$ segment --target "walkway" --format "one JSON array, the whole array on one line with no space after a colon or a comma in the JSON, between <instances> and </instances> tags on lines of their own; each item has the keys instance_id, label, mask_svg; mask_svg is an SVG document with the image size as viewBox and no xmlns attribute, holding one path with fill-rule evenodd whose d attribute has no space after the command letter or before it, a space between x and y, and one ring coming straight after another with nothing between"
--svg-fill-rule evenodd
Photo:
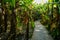
<instances>
[{"instance_id":1,"label":"walkway","mask_svg":"<svg viewBox=\"0 0 60 40\"><path fill-rule=\"evenodd\" d=\"M52 38L48 33L48 32L44 26L39 22L41 21L36 21L35 23L35 27L33 35L31 40L54 40Z\"/></svg>"}]
</instances>

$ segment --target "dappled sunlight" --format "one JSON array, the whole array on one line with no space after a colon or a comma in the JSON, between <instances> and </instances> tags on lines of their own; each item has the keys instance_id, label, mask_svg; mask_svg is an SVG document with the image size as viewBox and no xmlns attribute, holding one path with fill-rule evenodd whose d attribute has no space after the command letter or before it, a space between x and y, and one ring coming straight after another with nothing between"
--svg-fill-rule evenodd
<instances>
[{"instance_id":1,"label":"dappled sunlight","mask_svg":"<svg viewBox=\"0 0 60 40\"><path fill-rule=\"evenodd\" d=\"M38 31L37 32L41 30L37 29L34 31Z\"/></svg>"},{"instance_id":2,"label":"dappled sunlight","mask_svg":"<svg viewBox=\"0 0 60 40\"><path fill-rule=\"evenodd\" d=\"M54 38L54 40L55 40L55 39L60 40L60 0L0 0L0 40L28 40L32 39L32 36L34 36L33 40L52 40ZM50 38L51 35L53 38ZM49 35L48 36L48 37L45 36Z\"/></svg>"},{"instance_id":3,"label":"dappled sunlight","mask_svg":"<svg viewBox=\"0 0 60 40\"><path fill-rule=\"evenodd\" d=\"M43 4L48 2L48 0L34 0L33 3L39 4Z\"/></svg>"},{"instance_id":4,"label":"dappled sunlight","mask_svg":"<svg viewBox=\"0 0 60 40\"><path fill-rule=\"evenodd\" d=\"M45 27L44 26L40 26L41 25L38 20L37 23L35 21L36 25L35 23L36 26L34 30L33 37L32 35L32 40L53 40L53 39L48 33ZM40 24L39 27L38 26L38 22ZM42 29L42 30L41 31L41 29Z\"/></svg>"}]
</instances>

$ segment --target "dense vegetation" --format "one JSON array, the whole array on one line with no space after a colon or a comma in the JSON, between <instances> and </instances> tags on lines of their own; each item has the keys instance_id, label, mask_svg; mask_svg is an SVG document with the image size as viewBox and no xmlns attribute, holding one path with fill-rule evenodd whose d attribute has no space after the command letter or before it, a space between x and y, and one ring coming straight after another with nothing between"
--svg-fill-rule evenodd
<instances>
[{"instance_id":1,"label":"dense vegetation","mask_svg":"<svg viewBox=\"0 0 60 40\"><path fill-rule=\"evenodd\" d=\"M33 32L34 26L34 21L32 17L32 14L33 12L29 7L32 2L31 0L30 1L24 0L1 0L0 3L0 8L1 6L0 11L0 35L1 35L3 36L0 36L1 38L1 40L21 40L23 37L23 40L26 40L30 38ZM27 5L27 3L28 3L28 4ZM4 37L4 35L5 35L5 36Z\"/></svg>"},{"instance_id":2,"label":"dense vegetation","mask_svg":"<svg viewBox=\"0 0 60 40\"><path fill-rule=\"evenodd\" d=\"M60 25L59 27L60 23L60 15L59 17L60 13L59 9L60 11L59 7L60 9L60 6L59 2L60 2L60 1L56 1L57 0L50 2L48 2L50 3L46 5L49 6L45 9L45 13L44 11L42 15L41 14L42 18L41 16L42 20L41 18L41 23L46 26L47 29L54 39L55 40L59 40L60 38L60 31L59 33L60 29ZM46 10L47 8L47 12ZM45 6L45 5L44 4L44 6Z\"/></svg>"},{"instance_id":3,"label":"dense vegetation","mask_svg":"<svg viewBox=\"0 0 60 40\"><path fill-rule=\"evenodd\" d=\"M32 36L32 34L34 30L35 24L34 26L34 21L39 19L42 24L46 26L47 29L54 39L55 40L59 40L60 36L60 31L59 33L60 29L60 3L59 5L60 1L58 0L48 0L48 3L42 4L44 5L40 4L35 4L31 3L34 1L32 0L0 0L0 34L1 40L21 40L23 37L23 40L27 40L31 38Z\"/></svg>"}]
</instances>

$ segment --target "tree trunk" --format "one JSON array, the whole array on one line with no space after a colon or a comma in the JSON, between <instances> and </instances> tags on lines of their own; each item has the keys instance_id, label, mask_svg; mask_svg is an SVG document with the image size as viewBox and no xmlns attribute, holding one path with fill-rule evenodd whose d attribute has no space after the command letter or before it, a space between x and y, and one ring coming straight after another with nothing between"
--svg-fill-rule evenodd
<instances>
[{"instance_id":1,"label":"tree trunk","mask_svg":"<svg viewBox=\"0 0 60 40\"><path fill-rule=\"evenodd\" d=\"M4 26L4 32L6 32L7 28L7 12L6 10L4 17L4 24L5 28Z\"/></svg>"},{"instance_id":2,"label":"tree trunk","mask_svg":"<svg viewBox=\"0 0 60 40\"><path fill-rule=\"evenodd\" d=\"M12 10L11 19L11 26L10 33L13 34L14 34L13 39L15 40L16 30L16 15L14 11L14 7Z\"/></svg>"}]
</instances>

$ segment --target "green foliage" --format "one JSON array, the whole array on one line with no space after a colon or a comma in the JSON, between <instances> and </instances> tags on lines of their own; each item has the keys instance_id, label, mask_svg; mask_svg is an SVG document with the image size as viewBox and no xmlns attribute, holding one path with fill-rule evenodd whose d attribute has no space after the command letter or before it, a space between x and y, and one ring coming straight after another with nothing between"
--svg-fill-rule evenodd
<instances>
[{"instance_id":1,"label":"green foliage","mask_svg":"<svg viewBox=\"0 0 60 40\"><path fill-rule=\"evenodd\" d=\"M52 4L50 4L48 5L48 3L45 4L44 5L39 4L40 5L32 4L33 0L3 0L2 3L5 3L8 2L11 8L7 8L12 10L11 8L16 8L16 20L17 20L17 24L16 24L18 28L22 26L22 28L24 28L24 26L26 26L27 24L25 24L28 21L28 19L30 19L29 22L32 22L30 24L32 28L34 29L35 26L34 21L33 22L34 18L37 18L38 19L41 16L41 19L40 19L42 21L42 24L48 25L48 28L52 29L51 35L55 38L56 36L59 35L59 31L56 29L53 28L53 26L51 26L53 24L53 22L56 23L55 25L58 25L58 22L55 21L57 19L57 17L54 18L54 17L51 18L51 15L55 15L53 14L54 12L49 15L49 13L50 11L49 10L51 10L52 11L51 9L52 9ZM49 2L52 2L53 0L49 0ZM55 0L55 2L58 2L58 0ZM16 8L16 4L18 5L17 8ZM49 7L49 10L48 10L48 7ZM59 15L57 15L58 16L60 17ZM57 3L56 5L58 5ZM30 10L32 11L30 12ZM56 9L55 11L57 11ZM11 11L11 13L13 12ZM51 20L53 20L53 22ZM53 7L54 10L54 7ZM50 25L50 28L49 25ZM18 2L16 3L16 2ZM60 7L60 5L59 6ZM57 14L59 14L57 13ZM36 15L36 14L38 14ZM33 17L32 16L33 15ZM38 16L38 15L40 15ZM29 17L27 18L27 17ZM47 22L49 22L47 23ZM26 29L26 27L25 28ZM55 4L54 4L55 5ZM7 9L6 9L7 10ZM49 11L49 12L48 12ZM56 14L56 13L55 13ZM56 15L55 16L56 16ZM56 28L56 27L55 27ZM24 29L23 30L24 30Z\"/></svg>"},{"instance_id":2,"label":"green foliage","mask_svg":"<svg viewBox=\"0 0 60 40\"><path fill-rule=\"evenodd\" d=\"M2 3L7 3L5 2L11 3L9 4L13 7L15 7L15 0L2 0Z\"/></svg>"},{"instance_id":3,"label":"green foliage","mask_svg":"<svg viewBox=\"0 0 60 40\"><path fill-rule=\"evenodd\" d=\"M13 7L15 7L15 3L16 4L15 0L10 0L10 5Z\"/></svg>"},{"instance_id":4,"label":"green foliage","mask_svg":"<svg viewBox=\"0 0 60 40\"><path fill-rule=\"evenodd\" d=\"M60 0L55 0L55 2L58 2Z\"/></svg>"},{"instance_id":5,"label":"green foliage","mask_svg":"<svg viewBox=\"0 0 60 40\"><path fill-rule=\"evenodd\" d=\"M36 27L35 26L34 21L31 21L32 28Z\"/></svg>"}]
</instances>

